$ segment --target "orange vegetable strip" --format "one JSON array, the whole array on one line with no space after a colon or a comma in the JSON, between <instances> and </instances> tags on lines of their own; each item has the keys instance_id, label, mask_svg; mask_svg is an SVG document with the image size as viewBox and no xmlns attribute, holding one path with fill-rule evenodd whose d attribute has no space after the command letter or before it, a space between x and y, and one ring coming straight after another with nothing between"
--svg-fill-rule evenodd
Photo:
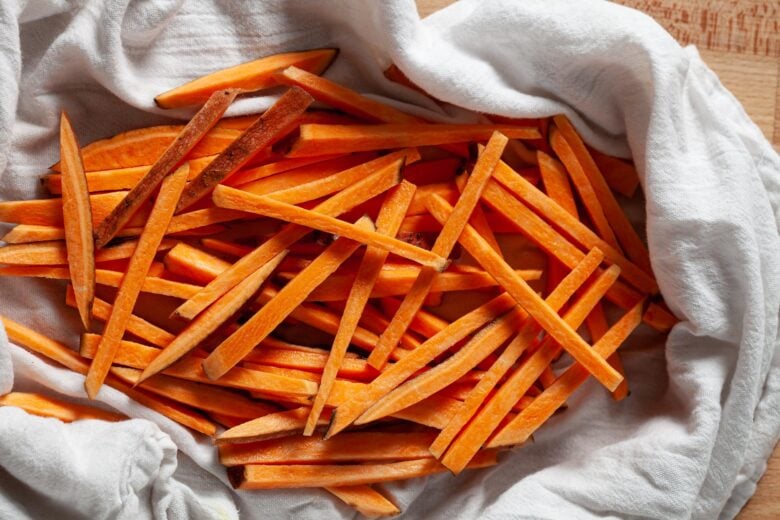
<instances>
[{"instance_id":1,"label":"orange vegetable strip","mask_svg":"<svg viewBox=\"0 0 780 520\"><path fill-rule=\"evenodd\" d=\"M541 177L547 196L556 202L573 216L578 217L578 211L570 183L566 171L563 166L559 161L538 149L536 153L537 156Z\"/></svg>"},{"instance_id":2,"label":"orange vegetable strip","mask_svg":"<svg viewBox=\"0 0 780 520\"><path fill-rule=\"evenodd\" d=\"M606 155L592 148L589 148L590 154L609 185L613 190L629 198L633 197L636 190L639 185L639 178L636 168L631 164L618 158Z\"/></svg>"},{"instance_id":3,"label":"orange vegetable strip","mask_svg":"<svg viewBox=\"0 0 780 520\"><path fill-rule=\"evenodd\" d=\"M89 329L91 309L95 291L95 261L94 252L95 246L92 235L92 216L89 195L78 143L67 115L63 111L60 122L60 141L62 172L62 206L67 262L80 318L85 329Z\"/></svg>"},{"instance_id":4,"label":"orange vegetable strip","mask_svg":"<svg viewBox=\"0 0 780 520\"><path fill-rule=\"evenodd\" d=\"M219 185L213 191L213 201L220 207L254 212L258 214L345 237L364 244L376 246L413 261L440 271L446 268L447 260L435 253L396 239L317 212L274 200L272 197L258 196L233 188Z\"/></svg>"},{"instance_id":5,"label":"orange vegetable strip","mask_svg":"<svg viewBox=\"0 0 780 520\"><path fill-rule=\"evenodd\" d=\"M62 240L66 237L64 229L60 227L28 224L19 224L14 227L0 239L7 244L21 244L48 241Z\"/></svg>"},{"instance_id":6,"label":"orange vegetable strip","mask_svg":"<svg viewBox=\"0 0 780 520\"><path fill-rule=\"evenodd\" d=\"M0 264L21 265L68 265L67 251L65 243L60 241L40 242L25 244L18 244L0 247ZM131 257L136 248L138 241L128 241L118 245L98 251L94 257L97 263L127 258ZM172 240L163 240L159 246L158 250L170 249L176 242Z\"/></svg>"},{"instance_id":7,"label":"orange vegetable strip","mask_svg":"<svg viewBox=\"0 0 780 520\"><path fill-rule=\"evenodd\" d=\"M383 371L359 393L352 395L349 400L336 409L327 437L337 434L348 426L379 399L419 371L439 355L489 322L512 308L516 304L508 294L502 294L456 320L441 331L395 363L386 365Z\"/></svg>"},{"instance_id":8,"label":"orange vegetable strip","mask_svg":"<svg viewBox=\"0 0 780 520\"><path fill-rule=\"evenodd\" d=\"M317 383L299 377L290 375L291 371L287 369L278 372L264 371L239 367L234 368L218 381L212 381L205 376L201 365L202 359L208 354L203 351L195 350L192 356L185 357L166 369L163 374L185 380L213 385L272 394L276 396L309 397L317 392ZM153 357L159 353L158 349L127 340L122 340L120 349L115 358L117 365L143 369ZM94 359L101 336L86 333L82 338L80 350L81 356ZM132 384L137 384L139 375L134 374Z\"/></svg>"},{"instance_id":9,"label":"orange vegetable strip","mask_svg":"<svg viewBox=\"0 0 780 520\"><path fill-rule=\"evenodd\" d=\"M477 204L473 211L469 222L491 246L499 255L503 254L493 231L491 228L481 204ZM465 187L467 180L465 176L461 175L456 178L456 186L461 193ZM427 208L424 212L427 213Z\"/></svg>"},{"instance_id":10,"label":"orange vegetable strip","mask_svg":"<svg viewBox=\"0 0 780 520\"><path fill-rule=\"evenodd\" d=\"M123 335L146 276L171 218L177 201L181 195L187 180L188 166L184 165L164 179L148 221L135 249L126 273L123 277L114 304L111 315L106 325L103 336L85 382L85 388L90 398L95 398L108 372Z\"/></svg>"},{"instance_id":11,"label":"orange vegetable strip","mask_svg":"<svg viewBox=\"0 0 780 520\"><path fill-rule=\"evenodd\" d=\"M421 308L417 312L412 319L409 325L409 330L416 332L426 338L430 338L448 326L449 322L426 310ZM389 314L397 312L402 302L397 299L390 297L386 297L380 300L383 309ZM400 341L400 346L404 346L403 335Z\"/></svg>"},{"instance_id":12,"label":"orange vegetable strip","mask_svg":"<svg viewBox=\"0 0 780 520\"><path fill-rule=\"evenodd\" d=\"M397 165L402 166L413 163L421 158L417 149L412 148L393 152L373 160L365 162L356 166L319 180L282 190L272 193L272 199L290 204L297 204L327 196L349 187L381 168Z\"/></svg>"},{"instance_id":13,"label":"orange vegetable strip","mask_svg":"<svg viewBox=\"0 0 780 520\"><path fill-rule=\"evenodd\" d=\"M443 464L456 473L462 470L468 461L486 441L509 413L518 396L525 395L533 382L562 350L552 337L547 335L533 355L516 370L487 404L465 428L452 445L442 460ZM564 319L574 328L579 327L588 314L603 296L610 285L614 283L619 273L619 268L613 265L599 277L572 306L566 313ZM528 342L533 338L527 337Z\"/></svg>"},{"instance_id":14,"label":"orange vegetable strip","mask_svg":"<svg viewBox=\"0 0 780 520\"><path fill-rule=\"evenodd\" d=\"M351 486L326 486L324 489L354 509L360 514L367 517L372 517L393 516L399 514L400 510L387 498L378 491L367 485L353 485Z\"/></svg>"},{"instance_id":15,"label":"orange vegetable strip","mask_svg":"<svg viewBox=\"0 0 780 520\"><path fill-rule=\"evenodd\" d=\"M251 252L252 248L251 247L223 240L212 238L203 238L200 243L207 248L224 254L237 257L241 257Z\"/></svg>"},{"instance_id":16,"label":"orange vegetable strip","mask_svg":"<svg viewBox=\"0 0 780 520\"><path fill-rule=\"evenodd\" d=\"M318 349L312 349L301 351L272 348L263 343L260 347L252 351L245 359L254 363L301 370L317 373L322 373L329 357L329 352ZM376 375L376 371L367 365L365 360L354 357L345 357L337 371L338 376L350 379L361 380L372 380Z\"/></svg>"},{"instance_id":17,"label":"orange vegetable strip","mask_svg":"<svg viewBox=\"0 0 780 520\"><path fill-rule=\"evenodd\" d=\"M439 459L455 437L475 414L498 384L538 335L540 328L533 320L527 320L514 338L488 370L466 398L464 403L455 413L447 425L440 433L430 448L431 453ZM586 256L556 287L546 299L547 303L554 309L559 310L588 279L595 271L603 259L603 253L599 250L594 248Z\"/></svg>"},{"instance_id":18,"label":"orange vegetable strip","mask_svg":"<svg viewBox=\"0 0 780 520\"><path fill-rule=\"evenodd\" d=\"M344 112L372 122L397 123L423 123L423 119L403 112L383 103L373 100L330 80L302 70L292 65L277 75L279 82L292 86L297 86L309 92L316 100L338 109Z\"/></svg>"},{"instance_id":19,"label":"orange vegetable strip","mask_svg":"<svg viewBox=\"0 0 780 520\"><path fill-rule=\"evenodd\" d=\"M174 335L167 331L135 315L131 315L127 327L128 332L158 347L164 347L173 340ZM113 306L107 302L99 298L95 298L92 310L93 316L105 322L109 319ZM72 287L68 285L66 293L66 304L72 307L76 306Z\"/></svg>"},{"instance_id":20,"label":"orange vegetable strip","mask_svg":"<svg viewBox=\"0 0 780 520\"><path fill-rule=\"evenodd\" d=\"M180 133L156 161L142 179L126 194L124 199L101 222L95 231L95 247L100 248L105 246L129 220L142 204L148 200L161 183L213 127L233 101L238 93L235 89L214 92L205 104L191 119Z\"/></svg>"},{"instance_id":21,"label":"orange vegetable strip","mask_svg":"<svg viewBox=\"0 0 780 520\"><path fill-rule=\"evenodd\" d=\"M467 225L473 211L479 202L483 190L498 162L507 142L507 137L495 131L491 136L486 148L480 155L454 209L452 216L446 221L433 246L432 252L445 259L449 256L462 231ZM438 274L432 269L423 269L392 319L390 324L380 337L379 342L368 358L369 364L379 370L383 367L392 351L399 342L401 336L407 329L413 317L420 309Z\"/></svg>"},{"instance_id":22,"label":"orange vegetable strip","mask_svg":"<svg viewBox=\"0 0 780 520\"><path fill-rule=\"evenodd\" d=\"M0 406L12 406L20 408L33 415L56 418L64 422L72 422L78 420L90 419L103 420L113 422L125 420L126 416L98 408L60 400L42 394L18 392L11 392L0 397Z\"/></svg>"},{"instance_id":23,"label":"orange vegetable strip","mask_svg":"<svg viewBox=\"0 0 780 520\"><path fill-rule=\"evenodd\" d=\"M339 371L344 361L344 356L351 341L367 302L389 252L374 246L368 246L349 292L344 312L320 381L320 385L304 430L304 435L309 436L313 433ZM385 199L377 219L377 232L390 236L395 236L414 196L416 186L403 180Z\"/></svg>"},{"instance_id":24,"label":"orange vegetable strip","mask_svg":"<svg viewBox=\"0 0 780 520\"><path fill-rule=\"evenodd\" d=\"M416 478L446 471L444 467L433 458L378 464L326 465L252 465L240 466L228 469L228 476L235 489L270 489L370 484ZM488 467L497 463L497 451L484 451L471 462L470 468Z\"/></svg>"},{"instance_id":25,"label":"orange vegetable strip","mask_svg":"<svg viewBox=\"0 0 780 520\"><path fill-rule=\"evenodd\" d=\"M211 207L183 213L172 218L166 231L166 235L173 235L216 234L224 229L213 224L228 222L246 218L255 218L255 216L248 213L220 208ZM143 230L142 226L127 227L127 226L117 232L117 237L124 237L137 236L141 234Z\"/></svg>"},{"instance_id":26,"label":"orange vegetable strip","mask_svg":"<svg viewBox=\"0 0 780 520\"><path fill-rule=\"evenodd\" d=\"M51 198L53 199L44 199L17 201L8 201L0 202L0 221L11 223L50 226L62 226L63 222L62 205L61 199ZM98 225L115 206L123 199L126 192L121 191L95 194L90 194L89 198L92 213L93 225Z\"/></svg>"},{"instance_id":27,"label":"orange vegetable strip","mask_svg":"<svg viewBox=\"0 0 780 520\"><path fill-rule=\"evenodd\" d=\"M85 172L89 193L132 189L151 169L153 165L143 165L123 168L119 168L91 171ZM46 174L41 179L43 186L52 194L62 194L62 174ZM208 155L206 156L187 160L190 167L189 178L191 179L198 175L217 155Z\"/></svg>"},{"instance_id":28,"label":"orange vegetable strip","mask_svg":"<svg viewBox=\"0 0 780 520\"><path fill-rule=\"evenodd\" d=\"M344 237L339 237L305 269L282 289L275 298L265 305L235 332L215 349L203 363L204 372L214 381L243 359L251 350L267 336L299 305L305 300L309 293L331 274L350 256L357 250L360 244ZM362 229L373 228L373 224L368 217L362 217L356 225Z\"/></svg>"},{"instance_id":29,"label":"orange vegetable strip","mask_svg":"<svg viewBox=\"0 0 780 520\"><path fill-rule=\"evenodd\" d=\"M471 290L492 287L497 285L494 279L484 272L465 273L445 271L436 278L431 287L431 292L436 293ZM419 269L410 268L409 269L381 270L376 283L369 298L380 298L403 295L407 294L417 276ZM319 287L309 296L308 301L337 301L347 299L351 285L355 281L355 276L348 274L341 275L337 274L332 276ZM541 279L541 270L517 270L519 275L528 281Z\"/></svg>"},{"instance_id":30,"label":"orange vegetable strip","mask_svg":"<svg viewBox=\"0 0 780 520\"><path fill-rule=\"evenodd\" d=\"M328 165L333 160L342 157L338 155L325 155L323 156L311 157L295 159L282 159L278 161L251 168L238 171L229 178L227 184L233 186L237 186L281 173L285 173L309 166L316 165L320 167Z\"/></svg>"},{"instance_id":31,"label":"orange vegetable strip","mask_svg":"<svg viewBox=\"0 0 780 520\"><path fill-rule=\"evenodd\" d=\"M267 110L196 177L189 183L176 208L177 213L188 207L206 195L217 184L228 177L250 161L256 153L272 145L292 130L300 117L313 100L308 94L298 88L291 88L283 94L275 104Z\"/></svg>"},{"instance_id":32,"label":"orange vegetable strip","mask_svg":"<svg viewBox=\"0 0 780 520\"><path fill-rule=\"evenodd\" d=\"M207 283L217 276L232 264L220 258L200 250L182 241L166 253L164 261L166 267L171 273L188 278L199 283Z\"/></svg>"},{"instance_id":33,"label":"orange vegetable strip","mask_svg":"<svg viewBox=\"0 0 780 520\"><path fill-rule=\"evenodd\" d=\"M451 182L463 170L463 160L459 158L445 157L445 158L422 161L413 165L407 165L404 169L404 179L419 186L424 185L441 182Z\"/></svg>"},{"instance_id":34,"label":"orange vegetable strip","mask_svg":"<svg viewBox=\"0 0 780 520\"><path fill-rule=\"evenodd\" d=\"M518 444L526 441L530 435L544 423L573 393L581 384L585 382L590 374L582 365L576 363L570 367L556 380L554 384L535 399L533 403L519 414L490 441L489 446L504 446ZM642 310L644 302L640 302L623 316L594 346L596 353L604 358L613 354L622 343L641 322Z\"/></svg>"},{"instance_id":35,"label":"orange vegetable strip","mask_svg":"<svg viewBox=\"0 0 780 520\"><path fill-rule=\"evenodd\" d=\"M361 165L376 156L372 153L343 155L325 163L305 167L241 184L232 181L232 177L222 184L237 188L258 195L264 195L286 190L326 179L342 171ZM304 199L313 200L318 197Z\"/></svg>"},{"instance_id":36,"label":"orange vegetable strip","mask_svg":"<svg viewBox=\"0 0 780 520\"><path fill-rule=\"evenodd\" d=\"M272 87L279 84L276 75L279 71L291 66L296 66L316 74L322 73L337 56L339 50L327 48L287 53L276 54L214 72L201 77L159 95L155 99L155 103L162 108L174 108L202 103L215 91L227 88L237 88L243 93L252 92Z\"/></svg>"},{"instance_id":37,"label":"orange vegetable strip","mask_svg":"<svg viewBox=\"0 0 780 520\"><path fill-rule=\"evenodd\" d=\"M271 238L243 257L209 284L200 292L177 309L173 315L186 319L192 319L199 313L268 261L307 235L310 229L294 225L288 225ZM400 172L395 166L390 165L365 178L361 181L331 197L314 208L317 211L330 216L337 216L370 199L400 182Z\"/></svg>"},{"instance_id":38,"label":"orange vegetable strip","mask_svg":"<svg viewBox=\"0 0 780 520\"><path fill-rule=\"evenodd\" d=\"M509 218L514 225L543 249L571 268L583 257L582 251L538 216L522 202L513 197L507 190L495 182L490 182L483 193L485 201L498 212ZM619 266L624 274L626 269L631 270L631 275L624 275L624 279L635 285L640 285L644 288L657 287L654 280L648 277L635 265L631 263L621 256L610 258L610 253L601 248L601 244L615 252L606 242L598 241L591 247L597 247L604 251L606 260ZM609 299L623 308L629 308L641 298L641 294L625 284L619 283L614 286L608 295ZM566 217L572 216L561 208L561 213ZM579 219L573 220L580 226Z\"/></svg>"},{"instance_id":39,"label":"orange vegetable strip","mask_svg":"<svg viewBox=\"0 0 780 520\"><path fill-rule=\"evenodd\" d=\"M557 340L572 356L594 373L594 377L610 390L614 390L622 379L621 375L612 368L605 360L594 355L590 347L550 306L545 303L527 283L514 272L511 268L476 232L470 225L466 225L460 239L462 245L504 288L541 326L546 332ZM445 223L452 213L451 206L435 194L429 198L429 208L434 217Z\"/></svg>"},{"instance_id":40,"label":"orange vegetable strip","mask_svg":"<svg viewBox=\"0 0 780 520\"><path fill-rule=\"evenodd\" d=\"M262 284L274 271L285 255L281 253L262 267L250 275L236 286L235 291L229 292L229 297L221 299L219 303L211 306L198 316L145 368L140 380L142 381L168 367L198 345L240 309L257 291Z\"/></svg>"},{"instance_id":41,"label":"orange vegetable strip","mask_svg":"<svg viewBox=\"0 0 780 520\"><path fill-rule=\"evenodd\" d=\"M578 170L584 173L598 200L617 238L629 258L648 273L652 273L648 250L620 206L601 172L578 134L567 118L562 115L554 116L555 125L571 150L570 162L567 166L569 171Z\"/></svg>"},{"instance_id":42,"label":"orange vegetable strip","mask_svg":"<svg viewBox=\"0 0 780 520\"><path fill-rule=\"evenodd\" d=\"M203 411L225 414L244 419L253 419L277 411L272 406L257 402L236 392L215 387L210 385L188 381L164 375L157 375L143 382L137 381L140 371L132 368L120 367L113 367L111 371L119 377L127 381L131 382L152 393L160 395Z\"/></svg>"},{"instance_id":43,"label":"orange vegetable strip","mask_svg":"<svg viewBox=\"0 0 780 520\"><path fill-rule=\"evenodd\" d=\"M431 193L437 193L450 203L455 204L459 198L460 194L456 186L451 182L444 182L440 183L429 184L418 187L416 194L407 214L411 216L426 213L425 200ZM469 176L463 176L465 179Z\"/></svg>"},{"instance_id":44,"label":"orange vegetable strip","mask_svg":"<svg viewBox=\"0 0 780 520\"><path fill-rule=\"evenodd\" d=\"M309 413L309 408L304 406L285 411L273 413L241 424L224 432L215 439L215 444L219 446L255 442L297 434L301 432ZM330 411L326 410L319 420L319 426L325 426L330 419Z\"/></svg>"},{"instance_id":45,"label":"orange vegetable strip","mask_svg":"<svg viewBox=\"0 0 780 520\"><path fill-rule=\"evenodd\" d=\"M377 432L348 432L333 439L327 440L303 436L292 436L250 443L221 445L219 449L221 465L229 467L247 464L286 464L363 462L404 460L430 458L427 448L433 438L433 432L394 433Z\"/></svg>"},{"instance_id":46,"label":"orange vegetable strip","mask_svg":"<svg viewBox=\"0 0 780 520\"><path fill-rule=\"evenodd\" d=\"M662 304L651 303L648 307L642 319L649 325L658 331L664 333L669 332L673 326L680 321Z\"/></svg>"},{"instance_id":47,"label":"orange vegetable strip","mask_svg":"<svg viewBox=\"0 0 780 520\"><path fill-rule=\"evenodd\" d=\"M582 165L578 162L569 142L562 135L555 125L550 131L550 142L553 149L566 167L568 173L599 236L615 249L620 251L620 247L609 220L605 214L604 209L590 181L583 170Z\"/></svg>"},{"instance_id":48,"label":"orange vegetable strip","mask_svg":"<svg viewBox=\"0 0 780 520\"><path fill-rule=\"evenodd\" d=\"M328 352L320 348L294 344L269 336L262 343L262 347L267 347L272 349L306 353L321 354L326 355ZM357 353L347 352L345 356L348 358L356 359L361 358Z\"/></svg>"},{"instance_id":49,"label":"orange vegetable strip","mask_svg":"<svg viewBox=\"0 0 780 520\"><path fill-rule=\"evenodd\" d=\"M15 322L5 317L0 317L10 340L17 344L54 361L82 375L87 375L89 368L88 363L75 352L66 346ZM183 425L210 436L216 434L216 426L195 412L166 399L136 389L109 373L106 379L107 384L123 393L143 405Z\"/></svg>"},{"instance_id":50,"label":"orange vegetable strip","mask_svg":"<svg viewBox=\"0 0 780 520\"><path fill-rule=\"evenodd\" d=\"M535 128L501 125L414 124L343 125L329 125L305 124L300 126L300 136L286 157L302 157L332 153L349 153L363 151L435 145L475 141L487 141L494 132L498 132L509 138L535 139L540 135Z\"/></svg>"}]
</instances>

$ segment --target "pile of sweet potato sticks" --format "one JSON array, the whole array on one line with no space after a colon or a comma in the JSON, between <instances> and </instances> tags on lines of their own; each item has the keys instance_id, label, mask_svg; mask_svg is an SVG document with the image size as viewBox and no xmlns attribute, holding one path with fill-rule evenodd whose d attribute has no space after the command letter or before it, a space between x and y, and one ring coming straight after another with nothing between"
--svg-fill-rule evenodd
<instances>
[{"instance_id":1,"label":"pile of sweet potato sticks","mask_svg":"<svg viewBox=\"0 0 780 520\"><path fill-rule=\"evenodd\" d=\"M81 148L65 114L60 121L60 160L42 180L52 199L0 202L0 221L17 224L2 239L0 275L67 280L65 303L78 311L84 330L78 352L10 320L3 320L12 341L86 376L85 389L95 399L104 383L190 429L213 438L236 489L322 487L367 515L390 515L399 511L373 484L496 464L498 450L526 442L591 375L619 400L628 394L617 349L642 321L664 333L676 322L659 297L646 246L621 209L619 199L633 197L639 181L632 164L587 148L566 117L520 120L479 114L476 124L438 124L410 114L321 77L337 51L322 49L271 56L211 74L158 96L156 103L165 108L196 106L197 111L187 124L135 129ZM83 418L122 419L115 414L22 393L5 396L1 403L68 420ZM275 87L282 95L261 115L222 117L237 95ZM416 88L393 66L385 74L390 80Z\"/></svg>"}]
</instances>

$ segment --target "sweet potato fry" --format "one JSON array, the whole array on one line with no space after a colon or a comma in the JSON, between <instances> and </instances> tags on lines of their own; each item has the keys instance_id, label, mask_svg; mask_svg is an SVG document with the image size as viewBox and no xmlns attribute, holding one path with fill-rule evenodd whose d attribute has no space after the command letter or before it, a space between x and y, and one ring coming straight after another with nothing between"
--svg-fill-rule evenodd
<instances>
[{"instance_id":1,"label":"sweet potato fry","mask_svg":"<svg viewBox=\"0 0 780 520\"><path fill-rule=\"evenodd\" d=\"M451 218L445 223L432 248L433 253L446 259L458 241L458 237L468 222L486 184L499 161L507 141L507 137L497 132L492 134L486 148L479 158L456 205ZM418 312L438 273L431 269L423 269L418 276L386 330L381 335L377 346L368 358L369 364L379 370L383 367L392 351L399 342L401 334L406 331L414 315Z\"/></svg>"},{"instance_id":2,"label":"sweet potato fry","mask_svg":"<svg viewBox=\"0 0 780 520\"><path fill-rule=\"evenodd\" d=\"M257 152L271 146L294 128L299 117L314 100L301 89L292 88L283 94L281 98L252 124L194 179L188 185L177 206L177 214L206 195L217 184L231 175L249 162Z\"/></svg>"},{"instance_id":3,"label":"sweet potato fry","mask_svg":"<svg viewBox=\"0 0 780 520\"><path fill-rule=\"evenodd\" d=\"M593 159L609 185L613 190L628 198L633 197L639 185L639 178L636 168L630 163L612 156L606 155L592 148L588 148Z\"/></svg>"},{"instance_id":4,"label":"sweet potato fry","mask_svg":"<svg viewBox=\"0 0 780 520\"><path fill-rule=\"evenodd\" d=\"M123 278L113 308L111 316L106 326L102 340L85 382L85 387L90 398L95 398L109 370L130 316L152 261L175 209L176 202L182 194L188 175L188 166L184 165L164 180L151 214L134 252L127 272Z\"/></svg>"},{"instance_id":5,"label":"sweet potato fry","mask_svg":"<svg viewBox=\"0 0 780 520\"><path fill-rule=\"evenodd\" d=\"M451 182L455 177L463 169L463 160L459 158L441 158L443 159L425 160L411 165L408 160L403 173L404 179L419 186L436 183L445 182Z\"/></svg>"},{"instance_id":6,"label":"sweet potato fry","mask_svg":"<svg viewBox=\"0 0 780 520\"><path fill-rule=\"evenodd\" d=\"M90 200L78 143L67 115L63 111L60 123L60 146L62 158L62 208L67 260L70 276L81 321L85 329L89 329L92 304L95 292L95 259L94 252L95 246L92 236L92 218Z\"/></svg>"},{"instance_id":7,"label":"sweet potato fry","mask_svg":"<svg viewBox=\"0 0 780 520\"><path fill-rule=\"evenodd\" d=\"M251 168L240 170L230 177L225 183L231 186L239 186L257 180L288 172L310 167L318 168L321 167L326 167L334 161L344 156L337 155L323 155L325 156L310 157L295 159L283 159Z\"/></svg>"},{"instance_id":8,"label":"sweet potato fry","mask_svg":"<svg viewBox=\"0 0 780 520\"><path fill-rule=\"evenodd\" d=\"M289 204L277 201L270 197L258 196L225 186L217 186L213 193L213 201L220 207L253 212L269 217L349 238L358 242L375 246L421 264L440 271L445 268L447 263L446 259L432 252L371 230L359 228L355 225L323 214L316 211L308 210Z\"/></svg>"},{"instance_id":9,"label":"sweet potato fry","mask_svg":"<svg viewBox=\"0 0 780 520\"><path fill-rule=\"evenodd\" d=\"M400 510L394 504L378 491L367 485L353 485L351 486L325 486L326 490L354 509L359 513L367 517L374 517L393 516L399 514Z\"/></svg>"},{"instance_id":10,"label":"sweet potato fry","mask_svg":"<svg viewBox=\"0 0 780 520\"><path fill-rule=\"evenodd\" d=\"M524 410L507 425L487 444L491 447L495 447L519 444L526 441L531 434L558 409L579 386L586 381L590 373L578 363L570 367L557 379L553 385L536 398L530 406ZM641 322L642 318L642 310L644 302L640 302L626 313L594 346L596 353L603 358L609 357Z\"/></svg>"},{"instance_id":11,"label":"sweet potato fry","mask_svg":"<svg viewBox=\"0 0 780 520\"><path fill-rule=\"evenodd\" d=\"M31 414L44 417L52 417L65 422L71 422L79 420L92 419L114 422L125 420L126 416L98 408L60 400L42 394L18 392L11 392L0 397L0 406L12 406L20 408Z\"/></svg>"},{"instance_id":12,"label":"sweet potato fry","mask_svg":"<svg viewBox=\"0 0 780 520\"><path fill-rule=\"evenodd\" d=\"M163 259L166 267L170 272L202 284L207 283L216 277L221 272L230 267L230 263L220 258L207 253L185 243L181 242L169 250Z\"/></svg>"},{"instance_id":13,"label":"sweet potato fry","mask_svg":"<svg viewBox=\"0 0 780 520\"><path fill-rule=\"evenodd\" d=\"M354 334L367 302L389 252L378 247L368 246L348 294L344 312L322 375L318 392L304 430L304 435L308 436L312 435L344 360L344 356ZM413 184L404 181L386 197L377 219L377 232L390 236L395 236L414 196L415 188Z\"/></svg>"},{"instance_id":14,"label":"sweet potato fry","mask_svg":"<svg viewBox=\"0 0 780 520\"><path fill-rule=\"evenodd\" d=\"M331 274L350 256L356 251L360 244L341 236L334 242L314 261L280 291L278 295L267 304L213 351L203 363L204 372L213 380L217 379L234 366L268 335L301 303L305 300L309 293ZM356 225L363 229L375 227L368 217L363 217Z\"/></svg>"},{"instance_id":15,"label":"sweet potato fry","mask_svg":"<svg viewBox=\"0 0 780 520\"><path fill-rule=\"evenodd\" d=\"M499 132L510 138L536 138L540 135L536 129L523 127L500 125L391 124L369 125L318 125L301 125L299 137L286 157L293 158L320 155L324 153L351 153L355 152L410 147L440 145L473 141L487 141L494 132Z\"/></svg>"},{"instance_id":16,"label":"sweet potato fry","mask_svg":"<svg viewBox=\"0 0 780 520\"><path fill-rule=\"evenodd\" d=\"M215 439L215 444L219 446L233 444L248 443L288 436L302 432L309 413L309 407L301 407L271 414L249 421L225 431ZM330 411L326 410L318 421L318 426L326 426L330 418Z\"/></svg>"},{"instance_id":17,"label":"sweet potato fry","mask_svg":"<svg viewBox=\"0 0 780 520\"><path fill-rule=\"evenodd\" d=\"M214 92L222 89L231 88L239 89L243 93L258 91L278 85L276 72L292 66L317 74L323 73L338 54L338 49L316 49L307 51L276 54L214 72L158 95L155 99L155 103L162 108L175 108L202 103Z\"/></svg>"},{"instance_id":18,"label":"sweet potato fry","mask_svg":"<svg viewBox=\"0 0 780 520\"><path fill-rule=\"evenodd\" d=\"M45 266L66 265L68 262L66 246L62 241L52 241L10 245L0 248L0 264L27 266ZM134 240L125 242L116 246L105 248L95 254L94 258L96 263L128 258L132 256L136 248L138 242ZM169 249L175 245L175 241L166 239L160 243L157 250L164 250Z\"/></svg>"},{"instance_id":19,"label":"sweet potato fry","mask_svg":"<svg viewBox=\"0 0 780 520\"><path fill-rule=\"evenodd\" d=\"M203 107L197 112L180 133L155 162L150 169L126 195L122 201L103 219L95 231L95 246L102 249L127 222L143 203L147 201L160 184L211 129L215 125L238 94L238 90L222 90L213 93L208 99Z\"/></svg>"},{"instance_id":20,"label":"sweet potato fry","mask_svg":"<svg viewBox=\"0 0 780 520\"><path fill-rule=\"evenodd\" d=\"M446 469L434 459L430 458L380 464L340 465L250 465L232 468L227 472L234 489L270 489L369 484L414 478L446 471ZM488 467L497 463L497 451L482 451L470 464L470 468Z\"/></svg>"},{"instance_id":21,"label":"sweet potato fry","mask_svg":"<svg viewBox=\"0 0 780 520\"><path fill-rule=\"evenodd\" d=\"M61 199L41 199L37 200L13 201L0 202L0 221L11 223L50 226L62 227L63 223L62 203ZM124 197L126 192L119 191L97 194L93 194L89 197L93 222L93 225L98 225L106 216ZM135 223L140 219L133 219Z\"/></svg>"},{"instance_id":22,"label":"sweet potato fry","mask_svg":"<svg viewBox=\"0 0 780 520\"><path fill-rule=\"evenodd\" d=\"M660 332L665 333L671 330L672 327L680 321L662 304L651 303L648 307L643 317L644 322Z\"/></svg>"}]
</instances>

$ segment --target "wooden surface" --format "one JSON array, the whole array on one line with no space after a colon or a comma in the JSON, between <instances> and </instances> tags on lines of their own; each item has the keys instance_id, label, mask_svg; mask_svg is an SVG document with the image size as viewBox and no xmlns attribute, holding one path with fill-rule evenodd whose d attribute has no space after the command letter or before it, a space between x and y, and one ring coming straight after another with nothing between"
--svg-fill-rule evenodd
<instances>
[{"instance_id":1,"label":"wooden surface","mask_svg":"<svg viewBox=\"0 0 780 520\"><path fill-rule=\"evenodd\" d=\"M636 8L652 16L684 45L693 44L697 46L703 59L718 75L723 83L743 105L745 110L780 152L780 2L773 0L618 0L622 4ZM767 472L759 483L757 491L740 514L738 520L774 520L780 518L780 446L769 461ZM418 10L423 17L449 4L453 0L417 0Z\"/></svg>"}]
</instances>

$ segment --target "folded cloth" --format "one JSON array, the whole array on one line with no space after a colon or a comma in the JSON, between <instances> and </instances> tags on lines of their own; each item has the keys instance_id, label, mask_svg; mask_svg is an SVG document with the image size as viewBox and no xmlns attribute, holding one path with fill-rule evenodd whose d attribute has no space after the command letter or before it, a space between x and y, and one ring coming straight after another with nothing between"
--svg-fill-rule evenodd
<instances>
[{"instance_id":1,"label":"folded cloth","mask_svg":"<svg viewBox=\"0 0 780 520\"><path fill-rule=\"evenodd\" d=\"M498 466L453 477L444 475L388 486L407 518L733 518L751 495L780 432L780 362L777 325L780 312L780 238L780 159L738 103L691 48L682 48L647 15L603 1L463 0L420 22L412 0L363 2L342 0L253 2L106 0L7 0L0 3L0 167L0 199L36 197L39 175L57 158L58 111L68 110L81 142L190 114L187 110L164 111L153 106L154 95L206 72L279 51L338 46L341 55L326 75L366 93L387 97L407 110L443 121L465 117L459 107L486 113L530 117L566 113L589 143L606 152L635 157L646 198L646 214L635 212L640 227L646 218L653 267L667 303L681 320L664 344L648 329L638 334L623 355L632 394L619 403L590 381L572 397L568 411L553 418L528 445L507 455ZM0 410L0 517L53 517L264 518L348 518L353 512L319 490L233 493L208 441L106 388L100 400L138 420L112 424L89 422L64 425L11 410ZM75 312L62 310L63 287L36 280L1 280L0 312L74 345L78 326ZM36 383L75 398L83 397L81 377L52 366L4 341L0 347L0 389ZM414 91L387 81L381 71L392 62L420 87L447 103L441 106ZM249 113L269 105L269 97L240 100L230 113Z\"/></svg>"}]
</instances>

